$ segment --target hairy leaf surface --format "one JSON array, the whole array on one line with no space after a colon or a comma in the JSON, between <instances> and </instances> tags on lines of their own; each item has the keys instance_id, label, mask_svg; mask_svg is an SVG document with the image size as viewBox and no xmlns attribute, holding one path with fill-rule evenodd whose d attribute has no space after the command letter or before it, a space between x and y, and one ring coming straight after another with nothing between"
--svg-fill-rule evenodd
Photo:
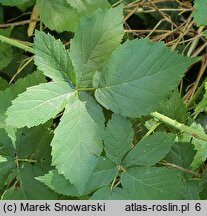
<instances>
[{"instance_id":1,"label":"hairy leaf surface","mask_svg":"<svg viewBox=\"0 0 207 216\"><path fill-rule=\"evenodd\" d=\"M78 86L85 87L92 87L92 79L95 72L104 61L110 56L112 52L120 43L123 36L123 16L122 7L117 7L117 8L106 10L102 10L100 9L95 12L92 17L85 17L81 18L75 32L75 35L71 42L71 54L70 54L76 73L76 81Z\"/></svg>"},{"instance_id":2,"label":"hairy leaf surface","mask_svg":"<svg viewBox=\"0 0 207 216\"><path fill-rule=\"evenodd\" d=\"M179 80L189 66L195 62L196 58L188 58L178 54L165 47L163 43L159 42L152 43L147 39L138 39L140 40L127 41L116 50L115 50L110 58L95 77L94 84L98 88L95 93L95 96L99 103L116 113L131 117L138 117L142 115L146 115L156 110L160 102L164 99L166 99L172 89L177 85Z\"/></svg>"},{"instance_id":3,"label":"hairy leaf surface","mask_svg":"<svg viewBox=\"0 0 207 216\"><path fill-rule=\"evenodd\" d=\"M79 192L83 194L85 185L87 182L89 177L92 173L96 165L100 154L102 149L102 144L100 134L103 129L104 125L104 118L101 107L99 105L92 96L86 93L79 93L81 94L70 98L66 106L65 111L58 126L55 131L55 135L51 145L52 145L53 166L55 165L59 173L63 174L70 182L76 186Z\"/></svg>"}]
</instances>

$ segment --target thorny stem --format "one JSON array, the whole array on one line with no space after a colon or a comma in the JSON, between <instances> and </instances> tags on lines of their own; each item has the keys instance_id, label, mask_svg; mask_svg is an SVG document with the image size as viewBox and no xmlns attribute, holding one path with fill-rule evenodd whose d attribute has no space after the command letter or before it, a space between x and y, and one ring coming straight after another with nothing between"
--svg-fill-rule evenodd
<instances>
[{"instance_id":1,"label":"thorny stem","mask_svg":"<svg viewBox=\"0 0 207 216\"><path fill-rule=\"evenodd\" d=\"M34 52L33 48L30 47L14 39L9 38L2 35L0 35L0 41L4 42L11 45L21 49L27 52L29 52L33 54L34 54Z\"/></svg>"},{"instance_id":2,"label":"thorny stem","mask_svg":"<svg viewBox=\"0 0 207 216\"><path fill-rule=\"evenodd\" d=\"M193 129L172 119L157 112L152 112L150 115L155 118L164 123L180 131L188 134L195 138L205 141L207 141L207 134L204 133Z\"/></svg>"}]
</instances>

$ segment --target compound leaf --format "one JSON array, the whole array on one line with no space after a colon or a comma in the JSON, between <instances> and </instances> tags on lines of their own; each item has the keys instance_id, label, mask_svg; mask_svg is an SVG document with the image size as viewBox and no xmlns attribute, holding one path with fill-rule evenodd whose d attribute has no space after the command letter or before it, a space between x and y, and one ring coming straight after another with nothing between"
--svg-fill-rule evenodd
<instances>
[{"instance_id":1,"label":"compound leaf","mask_svg":"<svg viewBox=\"0 0 207 216\"><path fill-rule=\"evenodd\" d=\"M158 132L151 135L149 136L137 143L137 144L126 156L123 162L123 163L126 167L141 166L150 166L154 165L163 158L164 158L166 154L170 151L172 145L175 139L175 135L171 133L162 132Z\"/></svg>"},{"instance_id":2,"label":"compound leaf","mask_svg":"<svg viewBox=\"0 0 207 216\"><path fill-rule=\"evenodd\" d=\"M142 115L147 115L156 110L162 100L167 98L170 92L178 83L185 70L197 59L184 57L176 52L172 52L170 49L166 48L162 42L151 42L147 39L140 39L138 40L128 41L115 50L110 58L95 77L94 84L98 88L95 93L96 98L100 104L116 113L131 117L138 117Z\"/></svg>"},{"instance_id":3,"label":"compound leaf","mask_svg":"<svg viewBox=\"0 0 207 216\"><path fill-rule=\"evenodd\" d=\"M37 5L41 20L46 26L52 30L61 31L59 32L66 31L74 31L76 25L78 21L78 16L74 9L68 4L66 0L59 0L58 2L55 0L37 0Z\"/></svg>"},{"instance_id":4,"label":"compound leaf","mask_svg":"<svg viewBox=\"0 0 207 216\"><path fill-rule=\"evenodd\" d=\"M112 8L114 9L104 10L99 9L95 12L92 17L85 17L81 18L75 32L75 35L71 42L71 54L70 54L76 73L76 81L78 86L85 87L90 87L92 84L92 79L95 72L104 61L110 56L112 52L120 43L123 36L123 11L122 7Z\"/></svg>"},{"instance_id":5,"label":"compound leaf","mask_svg":"<svg viewBox=\"0 0 207 216\"><path fill-rule=\"evenodd\" d=\"M104 127L104 118L101 107L99 105L92 96L83 92L78 95L70 98L66 106L65 111L58 126L55 131L55 135L51 145L52 145L52 149L53 165L55 165L59 173L64 175L73 184L77 187L79 193L83 193L84 189L89 177L92 173L96 165L100 154L102 150L102 143L101 139L100 134Z\"/></svg>"},{"instance_id":6,"label":"compound leaf","mask_svg":"<svg viewBox=\"0 0 207 216\"><path fill-rule=\"evenodd\" d=\"M63 44L60 40L57 40L52 36L49 33L47 34L43 32L36 31L35 34L34 44L35 58L35 63L38 67L41 71L42 70L45 75L49 77L55 81L63 81L70 82L71 74L73 70L71 61L69 55L69 53L65 48Z\"/></svg>"},{"instance_id":7,"label":"compound leaf","mask_svg":"<svg viewBox=\"0 0 207 216\"><path fill-rule=\"evenodd\" d=\"M7 113L8 117L5 122L9 125L14 126L18 128L26 126L31 127L45 122L50 119L55 117L58 113L62 111L65 105L67 97L71 97L69 96L75 91L70 88L69 84L64 82L50 82L27 88L25 92L21 94L12 102L12 106L8 108Z\"/></svg>"},{"instance_id":8,"label":"compound leaf","mask_svg":"<svg viewBox=\"0 0 207 216\"><path fill-rule=\"evenodd\" d=\"M117 114L112 114L112 119L108 122L104 135L103 139L104 143L104 148L106 152L106 156L112 161L117 164L120 164L123 158L126 154L131 148L132 139L134 134L132 127L132 125L129 120Z\"/></svg>"}]
</instances>

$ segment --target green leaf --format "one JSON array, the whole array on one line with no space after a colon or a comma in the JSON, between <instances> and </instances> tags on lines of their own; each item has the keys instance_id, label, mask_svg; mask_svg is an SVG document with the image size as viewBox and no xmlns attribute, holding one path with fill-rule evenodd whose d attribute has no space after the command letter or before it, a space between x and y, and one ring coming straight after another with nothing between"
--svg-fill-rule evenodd
<instances>
[{"instance_id":1,"label":"green leaf","mask_svg":"<svg viewBox=\"0 0 207 216\"><path fill-rule=\"evenodd\" d=\"M162 102L157 110L157 112L162 113L162 114L167 116L173 119L175 119L179 122L183 122L187 119L188 115L186 106L185 106L179 93L177 89L175 89L170 96L166 101Z\"/></svg>"},{"instance_id":2,"label":"green leaf","mask_svg":"<svg viewBox=\"0 0 207 216\"><path fill-rule=\"evenodd\" d=\"M5 90L9 85L7 81L0 77L0 91Z\"/></svg>"},{"instance_id":3,"label":"green leaf","mask_svg":"<svg viewBox=\"0 0 207 216\"><path fill-rule=\"evenodd\" d=\"M31 199L57 199L58 197L57 195L45 186L35 179L35 177L44 175L46 173L51 169L51 148L50 143L52 139L53 135L48 128L51 126L50 122L43 125L37 127L29 128L24 128L17 131L17 137L15 145L15 155L13 155L13 163L15 162L14 168L9 178L14 180L14 186L7 189L3 195L3 199L22 199L26 200Z\"/></svg>"},{"instance_id":4,"label":"green leaf","mask_svg":"<svg viewBox=\"0 0 207 216\"><path fill-rule=\"evenodd\" d=\"M67 1L71 6L77 10L79 14L84 15L89 15L95 10L99 8L100 8L104 9L109 7L110 5L107 0L95 0L97 1L91 0L75 0L77 1L71 0L67 0Z\"/></svg>"},{"instance_id":5,"label":"green leaf","mask_svg":"<svg viewBox=\"0 0 207 216\"><path fill-rule=\"evenodd\" d=\"M79 196L79 194L77 190L74 185L72 185L69 181L65 179L65 177L57 172L58 171L54 169L47 173L46 175L35 178L57 193L60 194L68 196Z\"/></svg>"},{"instance_id":6,"label":"green leaf","mask_svg":"<svg viewBox=\"0 0 207 216\"><path fill-rule=\"evenodd\" d=\"M84 189L89 177L96 165L98 160L97 156L99 156L101 152L102 148L102 142L100 136L101 131L103 131L104 123L104 118L101 107L99 105L94 99L93 97L86 93L82 92L79 96L71 97L68 102L66 106L65 111L58 126L55 131L55 135L51 145L52 145L52 149L53 165L55 165L59 173L63 174L70 182L76 186L79 192L79 193L83 193Z\"/></svg>"},{"instance_id":7,"label":"green leaf","mask_svg":"<svg viewBox=\"0 0 207 216\"><path fill-rule=\"evenodd\" d=\"M84 194L88 194L97 189L104 186L108 185L114 178L117 173L117 169L114 164L107 159L103 157L100 157L97 165L89 179L85 187L85 189ZM60 174L54 169L55 170L51 170L48 174L35 178L38 180L49 187L49 188L53 190L57 193L62 194L68 196L80 196L75 186L68 181L70 180L66 180L64 176Z\"/></svg>"},{"instance_id":8,"label":"green leaf","mask_svg":"<svg viewBox=\"0 0 207 216\"><path fill-rule=\"evenodd\" d=\"M15 186L12 187L7 190L3 195L3 200L51 200L58 199L58 198L57 194L56 194L50 190L45 186L35 179L36 174L36 170L34 166L30 164L25 164L22 168L17 171L17 177L18 181L16 183L20 186L16 188Z\"/></svg>"},{"instance_id":9,"label":"green leaf","mask_svg":"<svg viewBox=\"0 0 207 216\"><path fill-rule=\"evenodd\" d=\"M26 126L29 127L44 123L48 120L55 117L58 113L62 111L66 103L67 98L71 96L74 92L74 90L70 88L69 84L64 82L50 82L27 88L25 92L21 94L12 102L12 106L8 108L7 113L8 117L6 120L7 125L13 126L18 128Z\"/></svg>"},{"instance_id":10,"label":"green leaf","mask_svg":"<svg viewBox=\"0 0 207 216\"><path fill-rule=\"evenodd\" d=\"M104 148L106 152L106 156L112 161L118 165L121 164L122 159L131 148L132 140L134 133L130 121L123 117L119 115L113 113L112 118L108 123L105 131L103 139L104 143Z\"/></svg>"},{"instance_id":11,"label":"green leaf","mask_svg":"<svg viewBox=\"0 0 207 216\"><path fill-rule=\"evenodd\" d=\"M0 155L0 190L3 190L6 185L7 184L5 184L8 177L12 170L13 169L15 168L15 164L14 161L13 161L9 158L10 159L6 158L5 158Z\"/></svg>"},{"instance_id":12,"label":"green leaf","mask_svg":"<svg viewBox=\"0 0 207 216\"><path fill-rule=\"evenodd\" d=\"M123 162L123 163L126 167L141 166L150 166L154 165L162 159L170 150L173 143L175 139L175 135L171 133L162 132L158 132L151 135L149 136L137 143L137 144L126 156Z\"/></svg>"},{"instance_id":13,"label":"green leaf","mask_svg":"<svg viewBox=\"0 0 207 216\"><path fill-rule=\"evenodd\" d=\"M207 24L207 9L206 11L207 5L207 1L205 0L194 0L194 7L195 9L193 13L193 16L196 22L197 26L206 26Z\"/></svg>"},{"instance_id":14,"label":"green leaf","mask_svg":"<svg viewBox=\"0 0 207 216\"><path fill-rule=\"evenodd\" d=\"M162 42L151 42L147 39L138 39L140 40L127 41L116 50L115 50L110 58L95 77L94 84L98 88L95 93L96 98L100 104L116 113L131 117L137 117L149 114L157 109L159 104L162 100L166 99L170 92L178 83L181 77L189 66L197 60L194 58L188 58L176 53L165 47Z\"/></svg>"},{"instance_id":15,"label":"green leaf","mask_svg":"<svg viewBox=\"0 0 207 216\"><path fill-rule=\"evenodd\" d=\"M90 199L91 200L125 200L123 199L127 200L129 196L129 194L125 191L123 189L119 188L118 187L112 190L108 187L104 187L96 191Z\"/></svg>"},{"instance_id":16,"label":"green leaf","mask_svg":"<svg viewBox=\"0 0 207 216\"><path fill-rule=\"evenodd\" d=\"M47 35L43 32L36 31L35 34L34 44L35 58L35 63L38 67L41 71L42 70L45 75L49 77L55 81L63 81L70 82L70 80L71 74L73 70L71 61L69 55L69 53L65 48L63 44L60 40L57 40L52 36L48 33Z\"/></svg>"},{"instance_id":17,"label":"green leaf","mask_svg":"<svg viewBox=\"0 0 207 216\"><path fill-rule=\"evenodd\" d=\"M102 10L100 9L95 12L92 17L85 17L81 18L79 23L76 29L74 38L71 42L71 54L70 54L76 73L77 80L77 85L83 87L92 87L92 79L95 72L106 59L110 56L112 52L120 43L124 33L123 30L123 7L118 7L116 8L112 8L108 10Z\"/></svg>"},{"instance_id":18,"label":"green leaf","mask_svg":"<svg viewBox=\"0 0 207 216\"><path fill-rule=\"evenodd\" d=\"M186 198L184 192L185 188L181 178L181 174L178 170L156 167L150 167L148 168L133 168L129 169L121 175L121 182L124 190L128 191L129 195L129 199L156 200L174 200Z\"/></svg>"},{"instance_id":19,"label":"green leaf","mask_svg":"<svg viewBox=\"0 0 207 216\"><path fill-rule=\"evenodd\" d=\"M12 105L12 103L11 101L15 99L18 95L19 94L25 91L27 87L36 85L38 84L46 81L44 75L39 71L37 71L33 73L24 78L22 78L18 80L8 88L1 92L0 93L0 101L3 103L0 103L0 128L3 127L5 128L5 122L6 116L5 114L8 107Z\"/></svg>"},{"instance_id":20,"label":"green leaf","mask_svg":"<svg viewBox=\"0 0 207 216\"><path fill-rule=\"evenodd\" d=\"M0 41L0 70L6 67L11 61L13 57L12 52L12 47L6 43ZM5 37L10 37L10 36L12 29L13 28L8 28L6 29L0 29L0 35L7 36Z\"/></svg>"},{"instance_id":21,"label":"green leaf","mask_svg":"<svg viewBox=\"0 0 207 216\"><path fill-rule=\"evenodd\" d=\"M195 110L195 114L197 115L202 112L203 112L203 111L207 113L207 81L205 84L205 93L203 98L196 107Z\"/></svg>"},{"instance_id":22,"label":"green leaf","mask_svg":"<svg viewBox=\"0 0 207 216\"><path fill-rule=\"evenodd\" d=\"M30 1L31 0L17 0L19 1L13 0L1 0L0 2L2 5L13 6L17 6L21 5Z\"/></svg>"},{"instance_id":23,"label":"green leaf","mask_svg":"<svg viewBox=\"0 0 207 216\"><path fill-rule=\"evenodd\" d=\"M117 174L118 170L114 163L111 162L111 161L104 157L99 157L99 159L97 165L89 179L85 187L85 189L84 194L88 194L97 189L110 184Z\"/></svg>"},{"instance_id":24,"label":"green leaf","mask_svg":"<svg viewBox=\"0 0 207 216\"><path fill-rule=\"evenodd\" d=\"M66 0L59 0L58 2L55 0L37 0L37 5L41 20L46 26L52 30L61 31L59 32L66 31L74 31L75 28L78 21L78 16L74 9L68 4Z\"/></svg>"},{"instance_id":25,"label":"green leaf","mask_svg":"<svg viewBox=\"0 0 207 216\"><path fill-rule=\"evenodd\" d=\"M199 193L201 192L202 188L201 189L199 185L201 181L200 179L192 178L193 179L185 180L186 192L185 198L188 200L200 200L200 197Z\"/></svg>"},{"instance_id":26,"label":"green leaf","mask_svg":"<svg viewBox=\"0 0 207 216\"><path fill-rule=\"evenodd\" d=\"M14 147L11 139L6 132L5 129L1 128L0 129L0 155L4 156L5 157L9 156L13 157L15 156Z\"/></svg>"},{"instance_id":27,"label":"green leaf","mask_svg":"<svg viewBox=\"0 0 207 216\"><path fill-rule=\"evenodd\" d=\"M179 136L179 142L188 142L194 145L194 150L196 150L196 153L190 166L193 170L194 170L201 167L205 161L207 157L207 145L206 141L200 140L201 139L191 138L193 137L187 134L184 134ZM203 127L199 124L196 124L195 122L190 125L190 128L194 129L200 132L201 133L205 134Z\"/></svg>"},{"instance_id":28,"label":"green leaf","mask_svg":"<svg viewBox=\"0 0 207 216\"><path fill-rule=\"evenodd\" d=\"M168 163L171 163L184 168L186 169L190 169L190 166L192 162L196 152L194 149L194 147L191 143L183 142L177 142L179 143L175 143L165 159Z\"/></svg>"}]
</instances>

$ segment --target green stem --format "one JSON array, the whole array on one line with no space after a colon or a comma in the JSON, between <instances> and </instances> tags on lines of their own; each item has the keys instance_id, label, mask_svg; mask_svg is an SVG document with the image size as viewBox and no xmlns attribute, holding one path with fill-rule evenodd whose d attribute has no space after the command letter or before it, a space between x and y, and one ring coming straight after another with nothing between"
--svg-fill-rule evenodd
<instances>
[{"instance_id":1,"label":"green stem","mask_svg":"<svg viewBox=\"0 0 207 216\"><path fill-rule=\"evenodd\" d=\"M195 138L205 141L207 141L207 134L204 133L193 129L172 119L157 112L153 112L152 114L151 112L151 116L168 125L180 131L188 134Z\"/></svg>"},{"instance_id":2,"label":"green stem","mask_svg":"<svg viewBox=\"0 0 207 216\"><path fill-rule=\"evenodd\" d=\"M8 38L2 35L0 35L0 41L4 42L10 45L14 46L23 50L27 52L29 52L33 54L34 54L34 52L33 48L30 47L14 39Z\"/></svg>"},{"instance_id":3,"label":"green stem","mask_svg":"<svg viewBox=\"0 0 207 216\"><path fill-rule=\"evenodd\" d=\"M82 87L78 88L75 90L80 91L95 91L97 89L95 88L89 88L85 87L87 88L84 87L80 88Z\"/></svg>"}]
</instances>

